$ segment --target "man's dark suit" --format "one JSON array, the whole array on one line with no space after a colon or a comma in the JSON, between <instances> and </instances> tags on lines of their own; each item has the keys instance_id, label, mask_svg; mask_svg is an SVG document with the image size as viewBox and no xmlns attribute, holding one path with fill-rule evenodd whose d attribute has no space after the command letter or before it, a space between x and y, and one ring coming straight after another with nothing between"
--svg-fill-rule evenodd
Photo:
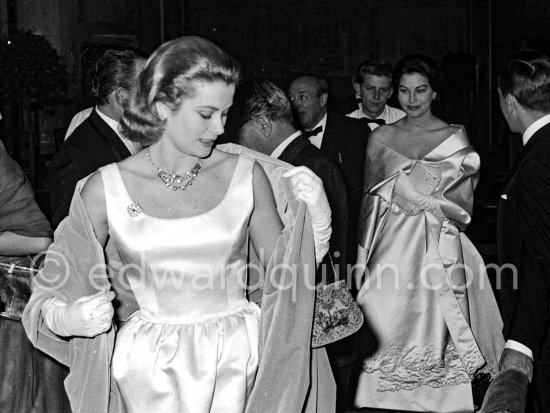
<instances>
[{"instance_id":1,"label":"man's dark suit","mask_svg":"<svg viewBox=\"0 0 550 413\"><path fill-rule=\"evenodd\" d=\"M99 168L110 163L117 162L129 156L130 152L115 132L98 114L95 108L90 115L69 137L63 144L52 160L49 166L49 187L51 210L51 219L52 227L56 228L61 221L68 215L70 205L77 181L94 172Z\"/></svg>"},{"instance_id":2,"label":"man's dark suit","mask_svg":"<svg viewBox=\"0 0 550 413\"><path fill-rule=\"evenodd\" d=\"M348 220L348 204L345 186L342 176L336 164L324 153L311 144L305 136L301 135L294 139L284 150L278 158L279 159L295 166L305 166L312 170L322 181L331 208L332 216L332 232L330 240L330 250L335 265L338 265L341 269L345 268L345 263L346 239ZM332 277L326 283L334 282L333 272L327 269L327 276ZM330 267L330 261L327 254L323 263ZM318 278L316 282L322 281Z\"/></svg>"},{"instance_id":3,"label":"man's dark suit","mask_svg":"<svg viewBox=\"0 0 550 413\"><path fill-rule=\"evenodd\" d=\"M359 212L362 200L366 144L370 129L367 123L360 120L354 119L335 113L328 113L325 129L320 149L329 155L339 166L347 188L349 217L348 224L347 260L348 264L355 264L357 248L357 225Z\"/></svg>"},{"instance_id":4,"label":"man's dark suit","mask_svg":"<svg viewBox=\"0 0 550 413\"><path fill-rule=\"evenodd\" d=\"M319 176L323 183L332 212L332 232L330 242L330 252L337 269L346 269L346 254L348 215L347 193L344 181L338 167L329 156L310 143L306 136L302 135L292 141L278 158L295 166L306 166ZM354 335L347 338L331 344L326 347L327 352L335 378L337 386L337 412L343 411L352 365L355 360L355 348ZM321 280L322 272L325 271L327 283L334 281L334 273L331 269L330 259L328 253L316 274L316 283ZM345 277L345 271L337 276Z\"/></svg>"},{"instance_id":5,"label":"man's dark suit","mask_svg":"<svg viewBox=\"0 0 550 413\"><path fill-rule=\"evenodd\" d=\"M513 289L513 278L511 272L503 272L502 279L501 298L504 322L504 338L516 341L530 348L534 354L534 365L533 382L531 386L533 397L530 401L537 412L550 412L550 211L550 123L540 129L529 139L515 167L510 174L510 179L500 200L497 225L499 261L501 265L512 264L517 270L517 289Z\"/></svg>"}]
</instances>

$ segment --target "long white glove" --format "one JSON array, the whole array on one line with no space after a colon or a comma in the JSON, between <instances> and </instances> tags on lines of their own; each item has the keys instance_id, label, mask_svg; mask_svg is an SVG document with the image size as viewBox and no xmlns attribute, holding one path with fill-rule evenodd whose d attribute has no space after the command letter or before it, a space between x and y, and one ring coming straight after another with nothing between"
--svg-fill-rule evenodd
<instances>
[{"instance_id":1,"label":"long white glove","mask_svg":"<svg viewBox=\"0 0 550 413\"><path fill-rule=\"evenodd\" d=\"M443 213L436 199L432 196L423 194L419 192L409 176L400 169L398 178L395 184L395 191L400 195L419 206L424 210L428 210L439 216L443 216Z\"/></svg>"},{"instance_id":2,"label":"long white glove","mask_svg":"<svg viewBox=\"0 0 550 413\"><path fill-rule=\"evenodd\" d=\"M94 337L109 330L111 327L114 311L111 301L115 298L115 293L111 291L102 291L95 294L82 297L68 304L57 298L52 298L45 303L43 307L43 312L46 325L57 335L65 337L73 336L90 337Z\"/></svg>"},{"instance_id":3,"label":"long white glove","mask_svg":"<svg viewBox=\"0 0 550 413\"><path fill-rule=\"evenodd\" d=\"M316 264L320 264L329 249L329 242L332 231L331 226L331 210L328 201L321 179L308 168L304 166L299 166L291 169L282 176L290 179L291 186L294 194L297 199L305 202L310 218L314 237Z\"/></svg>"}]
</instances>

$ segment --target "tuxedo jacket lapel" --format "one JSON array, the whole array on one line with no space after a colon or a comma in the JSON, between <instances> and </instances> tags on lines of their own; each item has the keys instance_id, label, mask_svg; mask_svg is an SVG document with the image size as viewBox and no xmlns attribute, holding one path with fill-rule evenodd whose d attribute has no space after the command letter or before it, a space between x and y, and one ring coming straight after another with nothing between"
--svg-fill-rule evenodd
<instances>
[{"instance_id":1,"label":"tuxedo jacket lapel","mask_svg":"<svg viewBox=\"0 0 550 413\"><path fill-rule=\"evenodd\" d=\"M307 137L303 135L300 135L289 144L281 154L279 157L279 159L288 163L295 166L295 161L297 157L301 151L304 147L310 144L310 143Z\"/></svg>"},{"instance_id":2,"label":"tuxedo jacket lapel","mask_svg":"<svg viewBox=\"0 0 550 413\"><path fill-rule=\"evenodd\" d=\"M130 152L120 138L106 122L100 117L95 108L90 115L90 126L96 131L98 138L102 139L110 149L116 161L118 162L126 158L132 154Z\"/></svg>"}]
</instances>

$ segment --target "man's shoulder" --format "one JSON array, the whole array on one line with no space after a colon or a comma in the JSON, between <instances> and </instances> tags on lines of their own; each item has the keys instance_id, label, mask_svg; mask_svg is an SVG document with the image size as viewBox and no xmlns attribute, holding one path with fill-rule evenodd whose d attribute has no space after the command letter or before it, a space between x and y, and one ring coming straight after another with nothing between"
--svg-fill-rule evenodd
<instances>
[{"instance_id":1,"label":"man's shoulder","mask_svg":"<svg viewBox=\"0 0 550 413\"><path fill-rule=\"evenodd\" d=\"M78 125L72 133L68 137L61 146L78 146L86 142L88 137L91 135L97 135L96 131L92 124L90 117L88 117Z\"/></svg>"},{"instance_id":2,"label":"man's shoulder","mask_svg":"<svg viewBox=\"0 0 550 413\"><path fill-rule=\"evenodd\" d=\"M65 150L72 151L76 150L85 151L92 151L96 152L104 146L108 146L104 139L99 139L101 134L110 131L110 127L98 116L94 116L93 111L92 114L79 125L77 127L62 144L60 149L61 151ZM104 125L101 124L103 121Z\"/></svg>"},{"instance_id":3,"label":"man's shoulder","mask_svg":"<svg viewBox=\"0 0 550 413\"><path fill-rule=\"evenodd\" d=\"M387 119L385 119L387 123L392 123L406 116L406 114L403 110L387 105L386 104Z\"/></svg>"},{"instance_id":4,"label":"man's shoulder","mask_svg":"<svg viewBox=\"0 0 550 413\"><path fill-rule=\"evenodd\" d=\"M366 119L357 119L336 113L330 112L327 116L327 129L334 127L337 128L344 129L347 131L352 131L357 132L361 134L364 133L368 134L370 132L370 128Z\"/></svg>"},{"instance_id":5,"label":"man's shoulder","mask_svg":"<svg viewBox=\"0 0 550 413\"><path fill-rule=\"evenodd\" d=\"M347 114L346 113L346 117L352 118L355 119L361 119L361 113L360 109L357 109L353 111Z\"/></svg>"},{"instance_id":6,"label":"man's shoulder","mask_svg":"<svg viewBox=\"0 0 550 413\"><path fill-rule=\"evenodd\" d=\"M525 160L537 160L542 162L546 164L550 164L550 123L549 123L536 132L531 138L531 139L527 144L525 148L526 155Z\"/></svg>"},{"instance_id":7,"label":"man's shoulder","mask_svg":"<svg viewBox=\"0 0 550 413\"><path fill-rule=\"evenodd\" d=\"M97 157L109 150L103 139L99 139L97 130L92 124L92 120L87 117L62 144L54 156L50 164L49 170L63 169L70 164L82 164L95 163ZM110 150L106 153L110 154Z\"/></svg>"},{"instance_id":8,"label":"man's shoulder","mask_svg":"<svg viewBox=\"0 0 550 413\"><path fill-rule=\"evenodd\" d=\"M329 172L332 170L338 171L338 167L331 157L326 153L322 151L312 144L308 142L308 144L303 146L299 152L296 161L301 164L308 167L314 171L318 176L320 172Z\"/></svg>"}]
</instances>

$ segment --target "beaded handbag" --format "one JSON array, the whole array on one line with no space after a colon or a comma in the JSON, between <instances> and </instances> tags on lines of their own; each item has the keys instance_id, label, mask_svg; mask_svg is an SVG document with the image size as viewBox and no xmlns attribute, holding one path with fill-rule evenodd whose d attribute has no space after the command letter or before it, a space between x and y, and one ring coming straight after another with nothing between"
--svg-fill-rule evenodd
<instances>
[{"instance_id":1,"label":"beaded handbag","mask_svg":"<svg viewBox=\"0 0 550 413\"><path fill-rule=\"evenodd\" d=\"M341 280L327 285L320 285L316 286L316 291L312 337L312 347L317 348L335 342L351 335L359 330L363 323L364 319L362 311L348 289L345 280ZM334 269L331 256L329 255L331 263Z\"/></svg>"}]
</instances>

